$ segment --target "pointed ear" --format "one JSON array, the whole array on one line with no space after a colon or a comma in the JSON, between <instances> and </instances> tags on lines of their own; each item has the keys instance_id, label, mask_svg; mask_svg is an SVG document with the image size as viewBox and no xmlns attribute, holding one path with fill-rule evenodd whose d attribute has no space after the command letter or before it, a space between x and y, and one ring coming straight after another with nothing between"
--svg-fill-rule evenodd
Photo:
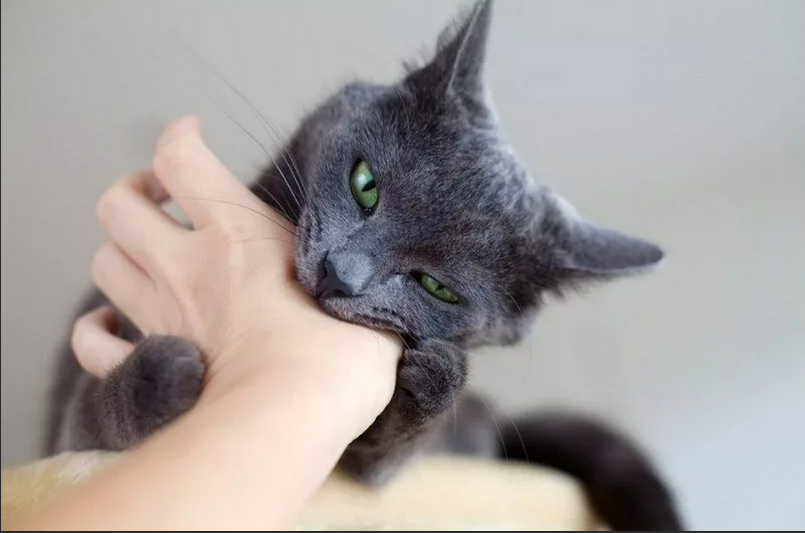
<instances>
[{"instance_id":1,"label":"pointed ear","mask_svg":"<svg viewBox=\"0 0 805 533\"><path fill-rule=\"evenodd\" d=\"M604 228L578 218L570 222L571 228L563 248L563 267L571 276L590 277L616 277L642 272L656 265L663 259L664 253L659 247L647 241L626 235L611 229Z\"/></svg>"},{"instance_id":2,"label":"pointed ear","mask_svg":"<svg viewBox=\"0 0 805 533\"><path fill-rule=\"evenodd\" d=\"M487 38L491 20L492 0L479 0L468 14L460 18L458 22L444 30L440 36L435 57L426 65L410 73L404 83L416 88L445 95L453 95L479 101L483 101L483 82L482 78Z\"/></svg>"}]
</instances>

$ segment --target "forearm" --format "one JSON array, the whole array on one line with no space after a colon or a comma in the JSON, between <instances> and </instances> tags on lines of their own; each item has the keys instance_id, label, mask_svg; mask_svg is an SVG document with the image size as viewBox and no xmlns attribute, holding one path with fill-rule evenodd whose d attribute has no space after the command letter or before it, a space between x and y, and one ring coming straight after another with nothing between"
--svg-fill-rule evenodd
<instances>
[{"instance_id":1,"label":"forearm","mask_svg":"<svg viewBox=\"0 0 805 533\"><path fill-rule=\"evenodd\" d=\"M366 417L366 410L379 414L394 386L373 387L394 372L399 346L369 331L324 336L332 351L319 354L321 363L313 369L302 348L295 356L289 345L289 356L264 358L273 366L260 368L236 386L202 399L198 407L105 472L55 502L27 522L20 528L51 529L288 529L304 504L327 476L354 435L355 423L344 423L351 415ZM303 344L315 353L315 342ZM255 346L255 361L262 359ZM347 362L347 354L358 358ZM352 354L343 350L352 345Z\"/></svg>"}]
</instances>

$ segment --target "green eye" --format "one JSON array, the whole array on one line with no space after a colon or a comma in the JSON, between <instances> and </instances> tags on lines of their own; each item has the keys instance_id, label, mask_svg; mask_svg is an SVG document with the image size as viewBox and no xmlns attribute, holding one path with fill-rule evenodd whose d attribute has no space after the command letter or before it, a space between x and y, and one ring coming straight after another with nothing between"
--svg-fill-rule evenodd
<instances>
[{"instance_id":1,"label":"green eye","mask_svg":"<svg viewBox=\"0 0 805 533\"><path fill-rule=\"evenodd\" d=\"M378 192L374 178L366 162L360 160L354 167L350 176L350 188L353 196L358 204L365 210L372 210L376 205L378 201Z\"/></svg>"},{"instance_id":2,"label":"green eye","mask_svg":"<svg viewBox=\"0 0 805 533\"><path fill-rule=\"evenodd\" d=\"M459 303L459 297L451 290L429 275L421 273L416 273L415 277L427 292L436 298L447 303L454 304Z\"/></svg>"}]
</instances>

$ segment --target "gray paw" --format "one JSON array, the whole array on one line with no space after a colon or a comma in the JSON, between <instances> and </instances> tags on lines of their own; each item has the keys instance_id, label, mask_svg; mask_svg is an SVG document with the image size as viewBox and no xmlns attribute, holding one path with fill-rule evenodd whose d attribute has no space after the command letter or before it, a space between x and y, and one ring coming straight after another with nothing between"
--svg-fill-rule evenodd
<instances>
[{"instance_id":1,"label":"gray paw","mask_svg":"<svg viewBox=\"0 0 805 533\"><path fill-rule=\"evenodd\" d=\"M172 336L152 336L143 340L137 347L135 353L136 358L134 370L133 399L141 420L151 427L142 429L147 433L181 415L195 403L199 395L205 370L205 365L197 348L186 340Z\"/></svg>"},{"instance_id":2,"label":"gray paw","mask_svg":"<svg viewBox=\"0 0 805 533\"><path fill-rule=\"evenodd\" d=\"M397 385L408 397L410 403L405 410L412 422L418 421L422 423L429 420L445 411L452 406L457 393L463 388L467 373L465 355L451 344L434 341L429 341L419 348L406 350L403 356L403 360L398 372Z\"/></svg>"}]
</instances>

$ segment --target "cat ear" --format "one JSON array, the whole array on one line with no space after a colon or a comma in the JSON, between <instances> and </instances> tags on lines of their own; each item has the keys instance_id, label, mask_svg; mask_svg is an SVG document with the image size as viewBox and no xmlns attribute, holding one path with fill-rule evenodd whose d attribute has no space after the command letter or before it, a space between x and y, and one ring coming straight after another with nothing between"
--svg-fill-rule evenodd
<instances>
[{"instance_id":1,"label":"cat ear","mask_svg":"<svg viewBox=\"0 0 805 533\"><path fill-rule=\"evenodd\" d=\"M452 95L469 99L479 102L483 101L483 68L487 38L491 20L492 0L481 0L475 4L470 13L443 31L440 36L435 57L425 66L410 73L405 82L410 85L430 92L437 91L444 95Z\"/></svg>"},{"instance_id":2,"label":"cat ear","mask_svg":"<svg viewBox=\"0 0 805 533\"><path fill-rule=\"evenodd\" d=\"M664 253L659 247L647 241L627 235L580 219L570 221L570 229L562 249L562 267L570 276L591 277L614 277L640 273L656 265L662 260Z\"/></svg>"}]
</instances>

